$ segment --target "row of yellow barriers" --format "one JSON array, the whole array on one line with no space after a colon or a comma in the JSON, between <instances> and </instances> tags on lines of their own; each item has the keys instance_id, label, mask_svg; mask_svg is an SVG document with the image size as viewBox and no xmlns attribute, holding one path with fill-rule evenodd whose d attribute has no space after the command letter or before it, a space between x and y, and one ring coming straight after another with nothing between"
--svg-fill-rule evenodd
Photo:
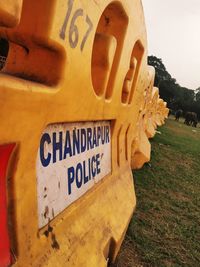
<instances>
[{"instance_id":1,"label":"row of yellow barriers","mask_svg":"<svg viewBox=\"0 0 200 267\"><path fill-rule=\"evenodd\" d=\"M106 0L43 0L39 1L27 0L0 0L0 53L2 57L0 79L0 196L0 219L2 223L0 245L0 267L15 266L59 266L105 266L115 260L136 204L132 173L132 168L137 169L150 159L150 145L148 138L154 137L156 126L162 124L168 113L165 103L159 97L158 89L153 86L155 74L153 68L147 66L147 44L142 5L140 0L120 0L116 1Z\"/></svg>"},{"instance_id":2,"label":"row of yellow barriers","mask_svg":"<svg viewBox=\"0 0 200 267\"><path fill-rule=\"evenodd\" d=\"M137 134L132 146L131 165L133 169L140 169L145 163L150 161L151 146L148 138L153 138L156 133L157 126L161 126L164 122L164 121L168 116L169 108L168 110L167 105L159 96L159 89L153 86L155 74L154 68L149 66L148 78L150 78L149 85L144 92L144 101L141 108L139 112L139 117L136 130Z\"/></svg>"}]
</instances>

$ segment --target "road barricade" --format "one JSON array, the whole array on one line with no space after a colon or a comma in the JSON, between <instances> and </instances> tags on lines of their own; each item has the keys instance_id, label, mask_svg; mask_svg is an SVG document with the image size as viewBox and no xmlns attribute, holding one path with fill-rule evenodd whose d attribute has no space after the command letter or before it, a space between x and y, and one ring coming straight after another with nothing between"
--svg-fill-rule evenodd
<instances>
[{"instance_id":1,"label":"road barricade","mask_svg":"<svg viewBox=\"0 0 200 267\"><path fill-rule=\"evenodd\" d=\"M0 163L4 168L4 173L0 179L5 182L0 189L7 194L2 207L7 208L7 214L4 218L8 226L3 229L8 240L4 255L7 261L0 257L0 267L6 267L10 263L17 267L30 266L92 266L104 266L115 260L136 204L131 165L136 168L141 167L150 157L150 146L148 138L153 136L158 119L154 119L158 107L158 117L162 123L167 114L166 108L162 101L158 105L159 98L158 91L153 89L154 69L147 67L147 45L143 11L140 0L112 1L63 0L21 1L12 0L7 4L1 5L0 36L5 48L2 55L5 59L1 66L0 83ZM9 152L1 148L6 146L13 148ZM9 156L5 167L2 159Z\"/></svg>"}]
</instances>

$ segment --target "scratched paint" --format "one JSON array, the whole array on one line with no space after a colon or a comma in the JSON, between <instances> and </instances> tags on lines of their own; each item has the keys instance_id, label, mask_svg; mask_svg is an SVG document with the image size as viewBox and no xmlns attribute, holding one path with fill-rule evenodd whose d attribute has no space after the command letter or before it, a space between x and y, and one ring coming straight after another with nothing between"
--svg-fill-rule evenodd
<instances>
[{"instance_id":1,"label":"scratched paint","mask_svg":"<svg viewBox=\"0 0 200 267\"><path fill-rule=\"evenodd\" d=\"M89 122L67 123L49 125L43 132L41 136L36 165L37 177L38 207L39 228L44 226L58 214L83 195L104 177L111 172L111 136L110 121L99 121L97 122Z\"/></svg>"}]
</instances>

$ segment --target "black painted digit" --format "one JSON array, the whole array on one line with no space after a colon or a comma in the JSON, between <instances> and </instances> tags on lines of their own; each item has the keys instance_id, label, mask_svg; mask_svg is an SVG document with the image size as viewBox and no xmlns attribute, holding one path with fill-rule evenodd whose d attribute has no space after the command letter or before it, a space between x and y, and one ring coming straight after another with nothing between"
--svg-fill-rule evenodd
<instances>
[{"instance_id":1,"label":"black painted digit","mask_svg":"<svg viewBox=\"0 0 200 267\"><path fill-rule=\"evenodd\" d=\"M83 9L77 9L74 14L71 20L69 28L69 35L68 37L71 48L76 48L79 40L79 33L77 25L75 24L78 17L79 17L83 16L84 12ZM73 7L74 1L75 0L68 0L68 6L64 22L63 23L62 27L59 34L61 39L65 40L66 34L67 25L68 25L71 15ZM82 52L89 35L93 28L93 24L87 14L86 16L86 22L88 25L88 29L85 34L81 42L80 49Z\"/></svg>"},{"instance_id":2,"label":"black painted digit","mask_svg":"<svg viewBox=\"0 0 200 267\"><path fill-rule=\"evenodd\" d=\"M60 38L64 40L65 39L65 35L67 26L69 19L69 18L71 14L72 9L74 1L75 0L68 0L68 7L65 19L62 27L60 33Z\"/></svg>"},{"instance_id":3,"label":"black painted digit","mask_svg":"<svg viewBox=\"0 0 200 267\"><path fill-rule=\"evenodd\" d=\"M93 28L93 26L92 22L88 16L86 16L86 21L89 27L84 37L83 38L83 39L81 43L81 48L80 46L81 50L82 51L84 47L84 46L89 35Z\"/></svg>"},{"instance_id":4,"label":"black painted digit","mask_svg":"<svg viewBox=\"0 0 200 267\"><path fill-rule=\"evenodd\" d=\"M76 25L75 24L76 19L81 16L83 16L83 11L82 9L78 9L74 14L73 18L72 18L69 30L69 41L71 48L75 48L77 46L79 37L78 29Z\"/></svg>"}]
</instances>

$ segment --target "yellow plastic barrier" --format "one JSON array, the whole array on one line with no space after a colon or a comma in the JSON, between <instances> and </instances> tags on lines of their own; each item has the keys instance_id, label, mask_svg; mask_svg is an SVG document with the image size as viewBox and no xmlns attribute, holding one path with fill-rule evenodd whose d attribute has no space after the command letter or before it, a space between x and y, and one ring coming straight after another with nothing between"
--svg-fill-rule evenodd
<instances>
[{"instance_id":1,"label":"yellow plastic barrier","mask_svg":"<svg viewBox=\"0 0 200 267\"><path fill-rule=\"evenodd\" d=\"M12 0L1 6L0 36L7 44L6 60L2 67L0 78L0 145L16 144L7 171L8 229L13 266L59 266L107 266L107 262L113 262L118 252L136 204L131 165L137 168L150 158L150 146L147 137L153 137L156 124L155 114L159 97L153 86L154 71L147 66L147 51L146 34L141 1L137 0L116 1L58 0L46 0L36 1L30 0L18 1ZM160 103L160 113L161 119L168 114L164 105ZM8 27L18 25L12 29Z\"/></svg>"},{"instance_id":2,"label":"yellow plastic barrier","mask_svg":"<svg viewBox=\"0 0 200 267\"><path fill-rule=\"evenodd\" d=\"M20 17L22 8L22 0L14 0L16 1L10 0L0 0L0 25L8 27L12 27L16 26L19 22Z\"/></svg>"},{"instance_id":3,"label":"yellow plastic barrier","mask_svg":"<svg viewBox=\"0 0 200 267\"><path fill-rule=\"evenodd\" d=\"M136 131L136 136L132 144L132 148L131 165L133 169L140 169L144 164L150 160L151 145L148 139L153 137L155 135L157 126L161 126L164 122L164 119L167 118L169 110L166 107L166 102L159 98L158 88L153 87L155 74L155 70L151 67L149 67L147 79L148 81L148 85L144 92L144 99L141 105Z\"/></svg>"}]
</instances>

